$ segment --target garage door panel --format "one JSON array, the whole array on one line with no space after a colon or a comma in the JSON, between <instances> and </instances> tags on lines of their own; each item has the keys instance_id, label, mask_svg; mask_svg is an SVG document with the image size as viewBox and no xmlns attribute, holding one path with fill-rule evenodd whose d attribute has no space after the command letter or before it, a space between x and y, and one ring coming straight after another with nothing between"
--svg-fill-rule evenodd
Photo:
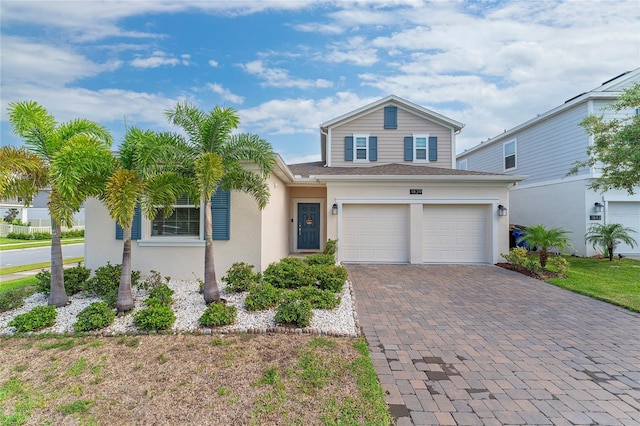
<instances>
[{"instance_id":1,"label":"garage door panel","mask_svg":"<svg viewBox=\"0 0 640 426\"><path fill-rule=\"evenodd\" d=\"M487 259L488 229L487 218L487 206L471 205L425 205L423 209L423 260L427 263L485 263Z\"/></svg>"},{"instance_id":2,"label":"garage door panel","mask_svg":"<svg viewBox=\"0 0 640 426\"><path fill-rule=\"evenodd\" d=\"M343 242L342 246L343 254L343 260L349 262L408 262L408 207L404 205L343 205Z\"/></svg>"},{"instance_id":3,"label":"garage door panel","mask_svg":"<svg viewBox=\"0 0 640 426\"><path fill-rule=\"evenodd\" d=\"M608 202L607 219L607 223L617 223L632 229L636 232L629 235L640 243L640 202ZM637 243L633 248L629 245L622 243L616 247L615 253L640 254L640 247Z\"/></svg>"}]
</instances>

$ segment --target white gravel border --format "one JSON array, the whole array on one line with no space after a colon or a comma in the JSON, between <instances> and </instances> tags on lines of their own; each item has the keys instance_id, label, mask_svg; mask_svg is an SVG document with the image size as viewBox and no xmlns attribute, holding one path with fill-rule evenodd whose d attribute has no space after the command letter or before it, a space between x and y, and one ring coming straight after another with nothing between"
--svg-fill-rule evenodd
<instances>
[{"instance_id":1,"label":"white gravel border","mask_svg":"<svg viewBox=\"0 0 640 426\"><path fill-rule=\"evenodd\" d=\"M211 329L200 326L198 320L206 308L203 297L199 292L199 285L197 281L189 281L171 280L168 285L174 290L172 308L177 318L172 328L166 332L181 333L193 332L206 334L240 332L257 334L270 333L298 333L355 337L360 335L351 284L348 280L342 288L340 305L332 310L313 309L313 318L309 327L293 329L277 326L274 321L275 309L253 312L245 310L244 301L248 293L226 293L224 283L220 283L221 297L226 299L228 305L237 307L237 318L235 324ZM77 314L91 303L102 300L98 297L78 294L69 298L71 303L66 306L56 309L58 314L54 325L36 333L41 334L49 333L61 334L74 332L73 325L76 321ZM145 291L134 289L135 306L133 310L125 315L117 316L109 327L95 332L95 334L107 335L144 333L136 328L132 321L135 312L145 307L143 302L147 295ZM14 328L7 325L15 315L27 312L37 306L47 305L47 297L41 293L36 293L25 299L24 305L20 308L0 313L0 335L12 335L16 332Z\"/></svg>"}]
</instances>

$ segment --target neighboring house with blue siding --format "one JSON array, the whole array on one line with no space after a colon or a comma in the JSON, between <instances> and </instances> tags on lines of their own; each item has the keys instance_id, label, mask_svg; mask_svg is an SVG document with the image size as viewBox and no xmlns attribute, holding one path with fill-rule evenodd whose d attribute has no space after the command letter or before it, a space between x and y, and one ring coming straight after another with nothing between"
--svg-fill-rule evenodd
<instances>
[{"instance_id":1,"label":"neighboring house with blue siding","mask_svg":"<svg viewBox=\"0 0 640 426\"><path fill-rule=\"evenodd\" d=\"M268 205L261 212L252 196L239 192L217 192L212 201L214 247L216 272L221 277L234 262L247 262L260 270L290 254L321 252L329 238L337 241L337 257L340 262L372 263L495 263L508 248L508 217L498 215L499 206L509 205L509 187L520 178L500 173L460 171L455 168L455 137L464 128L461 123L403 99L392 95L319 125L321 161L287 165L278 156L275 171L268 179L271 196ZM155 270L174 278L191 280L203 274L204 242L204 210L184 197L177 201L173 215L149 220L136 216L132 232L132 266L144 273ZM122 255L122 234L100 201L94 199L87 201L87 212L85 264L93 270L107 262L120 263Z\"/></svg>"},{"instance_id":2,"label":"neighboring house with blue siding","mask_svg":"<svg viewBox=\"0 0 640 426\"><path fill-rule=\"evenodd\" d=\"M540 224L550 227L561 227L570 231L576 252L579 256L590 256L598 253L585 240L585 234L593 223L620 223L635 230L635 238L640 242L640 187L634 195L615 190L599 193L587 188L593 179L599 176L598 168L581 168L576 175L566 176L575 162L588 160L587 149L593 142L592 138L579 124L586 116L604 114L605 118L613 118L616 114L611 109L603 109L616 100L622 90L640 82L640 68L620 75L604 83L599 87L568 100L563 104L520 125L488 140L458 155L457 164L459 169L515 174L528 177L511 190L510 203L511 223L525 226ZM620 245L616 251L625 254L640 254L640 246ZM620 111L622 117L638 111Z\"/></svg>"}]
</instances>

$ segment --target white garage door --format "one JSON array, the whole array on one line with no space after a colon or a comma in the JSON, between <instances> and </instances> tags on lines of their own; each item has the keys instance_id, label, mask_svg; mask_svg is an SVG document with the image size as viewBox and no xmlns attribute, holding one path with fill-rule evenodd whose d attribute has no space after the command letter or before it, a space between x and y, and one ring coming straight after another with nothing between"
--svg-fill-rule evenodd
<instances>
[{"instance_id":1,"label":"white garage door","mask_svg":"<svg viewBox=\"0 0 640 426\"><path fill-rule=\"evenodd\" d=\"M636 232L629 235L640 244L640 202L608 202L607 223L617 223L630 228ZM639 244L635 244L633 249L630 245L620 243L613 252L617 253L636 254L640 253L640 249Z\"/></svg>"},{"instance_id":2,"label":"white garage door","mask_svg":"<svg viewBox=\"0 0 640 426\"><path fill-rule=\"evenodd\" d=\"M487 207L474 205L425 205L423 217L423 261L427 263L486 263L489 244L487 217Z\"/></svg>"},{"instance_id":3,"label":"white garage door","mask_svg":"<svg viewBox=\"0 0 640 426\"><path fill-rule=\"evenodd\" d=\"M403 263L408 262L408 234L409 230L408 219L408 207L404 205L343 205L342 236L343 240L342 249L343 260L349 262L392 262Z\"/></svg>"}]
</instances>

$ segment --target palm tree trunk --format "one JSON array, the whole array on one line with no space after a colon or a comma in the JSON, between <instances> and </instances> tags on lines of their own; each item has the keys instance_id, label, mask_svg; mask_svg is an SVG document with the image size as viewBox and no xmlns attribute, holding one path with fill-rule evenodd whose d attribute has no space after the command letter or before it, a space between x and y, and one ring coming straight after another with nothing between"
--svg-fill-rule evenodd
<instances>
[{"instance_id":1,"label":"palm tree trunk","mask_svg":"<svg viewBox=\"0 0 640 426\"><path fill-rule=\"evenodd\" d=\"M609 244L608 247L609 260L612 261L613 257L614 246L613 244Z\"/></svg>"},{"instance_id":2,"label":"palm tree trunk","mask_svg":"<svg viewBox=\"0 0 640 426\"><path fill-rule=\"evenodd\" d=\"M123 229L123 253L121 269L121 273L116 307L118 312L126 312L134 308L134 302L131 285L131 272L132 268L131 261L131 223L129 226Z\"/></svg>"},{"instance_id":3,"label":"palm tree trunk","mask_svg":"<svg viewBox=\"0 0 640 426\"><path fill-rule=\"evenodd\" d=\"M215 271L212 232L213 228L212 221L211 201L209 197L205 204L205 255L204 286L204 299L206 304L220 301L220 293L217 282Z\"/></svg>"},{"instance_id":4,"label":"palm tree trunk","mask_svg":"<svg viewBox=\"0 0 640 426\"><path fill-rule=\"evenodd\" d=\"M66 293L64 285L63 262L61 243L61 231L60 224L57 219L51 217L52 238L51 249L51 275L50 294L48 304L58 307L65 306L68 302L68 297Z\"/></svg>"},{"instance_id":5,"label":"palm tree trunk","mask_svg":"<svg viewBox=\"0 0 640 426\"><path fill-rule=\"evenodd\" d=\"M547 263L548 257L548 253L546 249L541 249L539 254L540 264L542 268L545 268Z\"/></svg>"}]
</instances>

